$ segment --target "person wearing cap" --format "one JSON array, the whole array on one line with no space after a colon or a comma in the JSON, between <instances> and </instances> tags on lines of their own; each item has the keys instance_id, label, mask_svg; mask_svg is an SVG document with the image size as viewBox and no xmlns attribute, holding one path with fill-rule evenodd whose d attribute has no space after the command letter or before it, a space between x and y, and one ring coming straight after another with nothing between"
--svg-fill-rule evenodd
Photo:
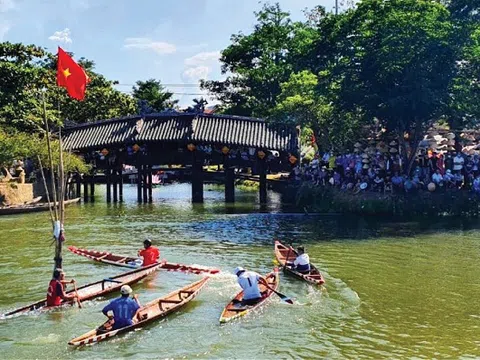
<instances>
[{"instance_id":1,"label":"person wearing cap","mask_svg":"<svg viewBox=\"0 0 480 360\"><path fill-rule=\"evenodd\" d=\"M305 248L303 246L299 246L297 249L298 254L296 258L293 263L287 263L287 266L291 266L292 270L294 270L303 274L308 274L310 271L310 266L309 255L305 252Z\"/></svg>"},{"instance_id":2,"label":"person wearing cap","mask_svg":"<svg viewBox=\"0 0 480 360\"><path fill-rule=\"evenodd\" d=\"M76 294L66 294L64 288L65 284L74 284L76 280L72 279L69 281L65 280L65 274L63 270L59 268L54 270L53 277L49 284L47 292L47 300L46 302L47 306L58 306L62 304L62 300L67 301L72 301L76 299Z\"/></svg>"},{"instance_id":3,"label":"person wearing cap","mask_svg":"<svg viewBox=\"0 0 480 360\"><path fill-rule=\"evenodd\" d=\"M148 266L154 264L158 262L160 256L160 252L158 248L153 246L152 247L152 243L150 239L146 239L144 242L144 249L138 251L138 255L143 257L143 265L141 266Z\"/></svg>"},{"instance_id":4,"label":"person wearing cap","mask_svg":"<svg viewBox=\"0 0 480 360\"><path fill-rule=\"evenodd\" d=\"M137 314L141 306L138 299L138 295L135 294L133 299L129 297L132 292L132 288L128 285L123 285L120 290L121 297L113 300L106 306L103 308L102 313L110 319L113 319L113 330L114 330L128 326L133 325L133 320ZM108 315L109 311L113 313L113 315Z\"/></svg>"},{"instance_id":5,"label":"person wearing cap","mask_svg":"<svg viewBox=\"0 0 480 360\"><path fill-rule=\"evenodd\" d=\"M241 301L242 306L249 305L254 305L262 299L262 294L259 287L259 283L263 283L264 285L268 286L266 279L259 274L253 271L248 271L242 267L238 267L233 271L237 277L238 284L239 284L243 291L243 297Z\"/></svg>"}]
</instances>

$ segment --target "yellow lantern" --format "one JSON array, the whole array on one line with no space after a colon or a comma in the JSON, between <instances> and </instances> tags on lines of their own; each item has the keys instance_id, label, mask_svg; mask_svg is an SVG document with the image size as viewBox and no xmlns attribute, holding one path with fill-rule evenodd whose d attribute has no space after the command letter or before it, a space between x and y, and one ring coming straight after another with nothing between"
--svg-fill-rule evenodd
<instances>
[{"instance_id":1,"label":"yellow lantern","mask_svg":"<svg viewBox=\"0 0 480 360\"><path fill-rule=\"evenodd\" d=\"M261 159L262 159L266 156L265 151L264 153L261 149L259 152L258 150L257 156Z\"/></svg>"},{"instance_id":2,"label":"yellow lantern","mask_svg":"<svg viewBox=\"0 0 480 360\"><path fill-rule=\"evenodd\" d=\"M193 144L191 143L187 145L187 149L190 151L194 151L196 148L197 147Z\"/></svg>"},{"instance_id":3,"label":"yellow lantern","mask_svg":"<svg viewBox=\"0 0 480 360\"><path fill-rule=\"evenodd\" d=\"M110 153L109 152L105 147L101 152L101 154L104 156L106 156Z\"/></svg>"},{"instance_id":4,"label":"yellow lantern","mask_svg":"<svg viewBox=\"0 0 480 360\"><path fill-rule=\"evenodd\" d=\"M223 154L226 155L228 154L230 149L226 146L224 146L221 151L222 151Z\"/></svg>"},{"instance_id":5,"label":"yellow lantern","mask_svg":"<svg viewBox=\"0 0 480 360\"><path fill-rule=\"evenodd\" d=\"M297 158L295 156L291 155L289 158L289 161L292 165L296 163L297 162Z\"/></svg>"},{"instance_id":6,"label":"yellow lantern","mask_svg":"<svg viewBox=\"0 0 480 360\"><path fill-rule=\"evenodd\" d=\"M140 148L141 147L137 144L136 144L132 146L132 148L134 152L138 152Z\"/></svg>"}]
</instances>

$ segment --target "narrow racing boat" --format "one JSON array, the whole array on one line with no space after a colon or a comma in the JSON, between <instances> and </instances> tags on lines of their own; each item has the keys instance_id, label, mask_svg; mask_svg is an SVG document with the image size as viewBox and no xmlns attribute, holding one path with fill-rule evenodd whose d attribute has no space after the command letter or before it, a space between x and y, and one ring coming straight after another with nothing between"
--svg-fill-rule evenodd
<instances>
[{"instance_id":1,"label":"narrow racing boat","mask_svg":"<svg viewBox=\"0 0 480 360\"><path fill-rule=\"evenodd\" d=\"M315 285L321 285L325 283L325 281L322 275L318 269L314 265L310 264L310 273L306 274L303 274L285 266L286 261L293 262L296 258L298 254L292 247L288 247L284 245L279 241L275 239L275 255L277 259L287 273L291 274L298 278Z\"/></svg>"},{"instance_id":2,"label":"narrow racing boat","mask_svg":"<svg viewBox=\"0 0 480 360\"><path fill-rule=\"evenodd\" d=\"M134 270L114 277L101 280L78 288L77 290L80 302L81 301L89 300L119 290L124 285L129 285L137 282L144 278L158 269L161 264L153 264L147 267ZM3 315L5 318L14 315L24 313L31 311L42 311L58 307L52 307L46 306L46 298L31 304L14 310ZM72 305L75 301L63 301L61 306L67 304ZM70 290L65 292L70 295L75 292L75 290Z\"/></svg>"},{"instance_id":3,"label":"narrow racing boat","mask_svg":"<svg viewBox=\"0 0 480 360\"><path fill-rule=\"evenodd\" d=\"M274 292L266 288L264 284L259 284L260 291L264 294L259 302L252 306L245 306L240 303L243 298L243 290L238 293L231 302L226 305L220 317L220 323L225 323L246 315L247 314L263 305L268 298L274 294ZM278 270L276 267L274 271L266 275L267 282L272 289L277 290L279 285L279 279Z\"/></svg>"},{"instance_id":4,"label":"narrow racing boat","mask_svg":"<svg viewBox=\"0 0 480 360\"><path fill-rule=\"evenodd\" d=\"M193 299L207 282L209 277L204 278L171 293L163 297L154 300L141 307L135 323L129 326L114 330L112 327L113 324L111 320L107 320L103 325L80 336L69 341L68 345L77 346L86 345L96 343L110 338L120 334L134 330L154 321L164 317L178 310Z\"/></svg>"},{"instance_id":5,"label":"narrow racing boat","mask_svg":"<svg viewBox=\"0 0 480 360\"><path fill-rule=\"evenodd\" d=\"M93 260L107 264L124 267L133 268L138 268L142 266L142 259L137 257L132 257L117 255L107 252L103 252L78 248L74 246L69 246L68 250L75 254L83 256ZM176 263L166 262L165 261L160 263L161 264L160 269L171 271L179 271L189 273L200 274L202 273L215 274L220 272L220 270L215 268L180 264Z\"/></svg>"}]
</instances>

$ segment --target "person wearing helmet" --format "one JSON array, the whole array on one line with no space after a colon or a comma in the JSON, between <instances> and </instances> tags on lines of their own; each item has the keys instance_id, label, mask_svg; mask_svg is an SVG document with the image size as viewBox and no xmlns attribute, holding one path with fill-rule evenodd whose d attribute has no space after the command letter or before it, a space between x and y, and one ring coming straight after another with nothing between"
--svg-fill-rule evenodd
<instances>
[{"instance_id":1,"label":"person wearing helmet","mask_svg":"<svg viewBox=\"0 0 480 360\"><path fill-rule=\"evenodd\" d=\"M127 285L123 285L120 290L121 297L113 300L106 306L103 308L102 313L110 319L114 321L112 330L114 330L128 326L133 325L133 320L137 314L141 306L138 299L138 295L135 294L133 299L129 297L132 292L131 287ZM113 312L113 316L108 314L110 311Z\"/></svg>"},{"instance_id":2,"label":"person wearing helmet","mask_svg":"<svg viewBox=\"0 0 480 360\"><path fill-rule=\"evenodd\" d=\"M143 265L141 266L148 266L154 264L158 262L160 256L160 252L158 248L153 246L152 247L152 243L150 239L146 239L144 242L144 249L138 251L138 255L143 257Z\"/></svg>"},{"instance_id":3,"label":"person wearing helmet","mask_svg":"<svg viewBox=\"0 0 480 360\"><path fill-rule=\"evenodd\" d=\"M47 300L46 302L47 306L58 306L62 304L62 300L65 301L72 301L76 299L76 294L66 294L64 288L65 284L72 284L76 282L73 278L69 281L65 280L65 274L62 269L58 268L54 270L53 277L49 284L47 292Z\"/></svg>"},{"instance_id":4,"label":"person wearing helmet","mask_svg":"<svg viewBox=\"0 0 480 360\"><path fill-rule=\"evenodd\" d=\"M305 248L303 246L299 246L297 249L298 254L296 258L293 263L287 263L287 266L289 266L294 270L303 274L307 274L310 273L310 264L309 255L305 252Z\"/></svg>"},{"instance_id":5,"label":"person wearing helmet","mask_svg":"<svg viewBox=\"0 0 480 360\"><path fill-rule=\"evenodd\" d=\"M238 283L241 287L243 291L243 297L241 301L242 306L249 305L254 305L262 299L262 294L259 287L259 283L263 283L263 284L268 286L266 279L259 274L253 271L248 271L241 267L237 267L234 271L235 275L236 273Z\"/></svg>"}]
</instances>

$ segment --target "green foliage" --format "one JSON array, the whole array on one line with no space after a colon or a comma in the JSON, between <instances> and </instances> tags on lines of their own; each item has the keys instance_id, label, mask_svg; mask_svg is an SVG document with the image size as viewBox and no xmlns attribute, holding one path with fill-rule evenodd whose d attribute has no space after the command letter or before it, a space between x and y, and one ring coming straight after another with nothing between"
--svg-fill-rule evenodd
<instances>
[{"instance_id":1,"label":"green foliage","mask_svg":"<svg viewBox=\"0 0 480 360\"><path fill-rule=\"evenodd\" d=\"M137 103L138 109L140 113L160 112L168 108L171 108L178 103L178 100L172 100L173 93L166 91L160 81L154 79L150 79L146 81L137 81L136 86L133 87L133 96Z\"/></svg>"},{"instance_id":2,"label":"green foliage","mask_svg":"<svg viewBox=\"0 0 480 360\"><path fill-rule=\"evenodd\" d=\"M0 130L0 167L9 167L16 160L30 158L34 163L38 165L37 157L39 156L45 169L49 168L49 162L47 144L44 136L33 135L25 133L19 132L8 133L4 131ZM89 168L82 159L75 155L64 151L63 155L64 161L64 168L66 172L71 171L87 172ZM59 142L56 139L51 141L53 157L52 158L55 170L57 169L60 162Z\"/></svg>"},{"instance_id":3,"label":"green foliage","mask_svg":"<svg viewBox=\"0 0 480 360\"><path fill-rule=\"evenodd\" d=\"M42 95L45 96L48 120L52 123L62 124L65 118L79 123L129 115L135 113L135 103L132 97L113 88L114 82L108 80L101 75L94 72L94 62L82 58L79 62L86 70L91 81L87 87L86 98L81 102L70 98L64 89L56 86L56 56L34 45L12 44L4 41L0 46L0 127L32 132L43 132L43 106ZM46 89L43 95L41 89Z\"/></svg>"},{"instance_id":4,"label":"green foliage","mask_svg":"<svg viewBox=\"0 0 480 360\"><path fill-rule=\"evenodd\" d=\"M230 74L225 81L202 81L201 86L213 93L222 102L227 113L260 117L268 115L270 111L276 104L276 99L281 91L281 83L286 82L292 72L304 65L303 59L306 51L313 40L315 33L312 27L306 23L292 22L288 13L281 10L279 4L265 6L256 14L257 20L254 30L251 34L247 35L241 33L231 36L232 44L221 52L222 72Z\"/></svg>"}]
</instances>

